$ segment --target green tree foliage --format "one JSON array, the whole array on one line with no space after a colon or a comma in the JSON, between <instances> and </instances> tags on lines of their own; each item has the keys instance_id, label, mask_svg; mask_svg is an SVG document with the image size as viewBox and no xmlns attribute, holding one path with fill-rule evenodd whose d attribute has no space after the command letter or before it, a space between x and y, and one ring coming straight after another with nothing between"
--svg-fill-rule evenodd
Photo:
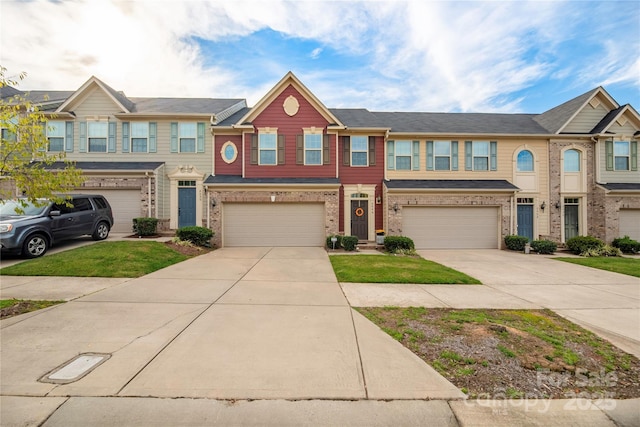
<instances>
[{"instance_id":1,"label":"green tree foliage","mask_svg":"<svg viewBox=\"0 0 640 427\"><path fill-rule=\"evenodd\" d=\"M33 203L39 198L62 201L58 194L67 192L81 185L83 181L82 174L71 161L67 160L64 152L49 152L46 134L46 127L49 119L54 118L52 115L43 113L38 106L17 90L15 95L0 99L0 125L2 132L0 143L0 180L12 180L17 188ZM16 78L6 77L6 68L0 66L0 88L6 93L11 93L11 89L27 76L23 72ZM0 186L0 199L14 198L15 194L10 186ZM62 162L65 167L55 170L49 168L55 162Z\"/></svg>"}]
</instances>

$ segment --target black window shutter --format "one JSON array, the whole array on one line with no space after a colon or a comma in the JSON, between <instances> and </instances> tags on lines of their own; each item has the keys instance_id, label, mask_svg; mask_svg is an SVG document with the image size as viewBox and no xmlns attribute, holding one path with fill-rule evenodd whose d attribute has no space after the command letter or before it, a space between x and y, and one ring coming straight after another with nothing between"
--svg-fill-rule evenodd
<instances>
[{"instance_id":1,"label":"black window shutter","mask_svg":"<svg viewBox=\"0 0 640 427\"><path fill-rule=\"evenodd\" d=\"M249 137L251 142L250 153L250 164L258 164L258 135L254 133L252 134L248 134L248 138Z\"/></svg>"},{"instance_id":2,"label":"black window shutter","mask_svg":"<svg viewBox=\"0 0 640 427\"><path fill-rule=\"evenodd\" d=\"M330 135L324 133L323 138L323 164L327 165L331 163L330 160Z\"/></svg>"},{"instance_id":3,"label":"black window shutter","mask_svg":"<svg viewBox=\"0 0 640 427\"><path fill-rule=\"evenodd\" d=\"M368 140L369 160L369 165L372 166L376 165L376 155L375 144L376 138L373 136L369 136Z\"/></svg>"},{"instance_id":4,"label":"black window shutter","mask_svg":"<svg viewBox=\"0 0 640 427\"><path fill-rule=\"evenodd\" d=\"M304 164L304 142L303 135L296 135L296 164Z\"/></svg>"},{"instance_id":5,"label":"black window shutter","mask_svg":"<svg viewBox=\"0 0 640 427\"><path fill-rule=\"evenodd\" d=\"M342 137L343 145L343 165L348 166L350 165L350 137L348 136L344 136Z\"/></svg>"},{"instance_id":6,"label":"black window shutter","mask_svg":"<svg viewBox=\"0 0 640 427\"><path fill-rule=\"evenodd\" d=\"M285 135L278 135L277 138L277 163L280 165L285 164Z\"/></svg>"}]
</instances>

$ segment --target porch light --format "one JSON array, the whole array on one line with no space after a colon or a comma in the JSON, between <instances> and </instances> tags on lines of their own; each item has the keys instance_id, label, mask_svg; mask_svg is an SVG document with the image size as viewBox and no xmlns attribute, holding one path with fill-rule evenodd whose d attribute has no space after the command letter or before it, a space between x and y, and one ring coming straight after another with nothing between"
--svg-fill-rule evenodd
<instances>
[{"instance_id":1,"label":"porch light","mask_svg":"<svg viewBox=\"0 0 640 427\"><path fill-rule=\"evenodd\" d=\"M396 212L396 214L399 208L397 203L398 202L394 203L393 208L394 212Z\"/></svg>"},{"instance_id":2,"label":"porch light","mask_svg":"<svg viewBox=\"0 0 640 427\"><path fill-rule=\"evenodd\" d=\"M211 205L212 207L216 207L216 205L217 203L215 198L212 198L211 201Z\"/></svg>"},{"instance_id":3,"label":"porch light","mask_svg":"<svg viewBox=\"0 0 640 427\"><path fill-rule=\"evenodd\" d=\"M544 200L540 206L540 208L543 212L545 210L546 204Z\"/></svg>"},{"instance_id":4,"label":"porch light","mask_svg":"<svg viewBox=\"0 0 640 427\"><path fill-rule=\"evenodd\" d=\"M273 194L270 196L271 202L275 202L276 196L277 195Z\"/></svg>"},{"instance_id":5,"label":"porch light","mask_svg":"<svg viewBox=\"0 0 640 427\"><path fill-rule=\"evenodd\" d=\"M560 209L560 203L557 201L556 200L555 207L556 209Z\"/></svg>"}]
</instances>

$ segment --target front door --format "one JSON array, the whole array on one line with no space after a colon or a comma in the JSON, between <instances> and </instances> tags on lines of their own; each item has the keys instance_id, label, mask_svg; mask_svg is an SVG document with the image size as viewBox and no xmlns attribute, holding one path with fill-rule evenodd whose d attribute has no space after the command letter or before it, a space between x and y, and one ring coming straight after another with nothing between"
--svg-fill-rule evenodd
<instances>
[{"instance_id":1,"label":"front door","mask_svg":"<svg viewBox=\"0 0 640 427\"><path fill-rule=\"evenodd\" d=\"M579 204L578 199L569 199L565 199L564 214L564 218L565 242L571 238L579 235Z\"/></svg>"},{"instance_id":2,"label":"front door","mask_svg":"<svg viewBox=\"0 0 640 427\"><path fill-rule=\"evenodd\" d=\"M368 240L368 200L351 200L351 233L353 236L357 236L359 240Z\"/></svg>"},{"instance_id":3,"label":"front door","mask_svg":"<svg viewBox=\"0 0 640 427\"><path fill-rule=\"evenodd\" d=\"M522 204L517 206L517 235L527 237L531 242L533 239L533 205L529 204Z\"/></svg>"},{"instance_id":4,"label":"front door","mask_svg":"<svg viewBox=\"0 0 640 427\"><path fill-rule=\"evenodd\" d=\"M178 229L187 226L196 226L196 188L178 188Z\"/></svg>"}]
</instances>

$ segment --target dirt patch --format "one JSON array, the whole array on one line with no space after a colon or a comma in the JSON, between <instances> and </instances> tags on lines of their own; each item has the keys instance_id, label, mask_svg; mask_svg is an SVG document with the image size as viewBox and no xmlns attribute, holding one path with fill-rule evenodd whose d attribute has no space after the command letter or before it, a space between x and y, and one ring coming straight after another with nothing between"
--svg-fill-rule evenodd
<instances>
[{"instance_id":1,"label":"dirt patch","mask_svg":"<svg viewBox=\"0 0 640 427\"><path fill-rule=\"evenodd\" d=\"M174 250L188 257L192 257L204 254L212 251L214 248L207 248L188 244L172 242L173 241L168 241L164 243Z\"/></svg>"},{"instance_id":2,"label":"dirt patch","mask_svg":"<svg viewBox=\"0 0 640 427\"><path fill-rule=\"evenodd\" d=\"M19 300L15 300L10 306L4 307L0 311L0 319L2 319L26 313L37 310L54 305L64 302L65 301L39 301Z\"/></svg>"},{"instance_id":3,"label":"dirt patch","mask_svg":"<svg viewBox=\"0 0 640 427\"><path fill-rule=\"evenodd\" d=\"M581 397L591 399L613 398L620 399L640 397L640 361L590 332L560 317L548 310L467 310L408 308L363 308L358 310L396 339L428 363L471 398L552 398L556 399Z\"/></svg>"}]
</instances>

